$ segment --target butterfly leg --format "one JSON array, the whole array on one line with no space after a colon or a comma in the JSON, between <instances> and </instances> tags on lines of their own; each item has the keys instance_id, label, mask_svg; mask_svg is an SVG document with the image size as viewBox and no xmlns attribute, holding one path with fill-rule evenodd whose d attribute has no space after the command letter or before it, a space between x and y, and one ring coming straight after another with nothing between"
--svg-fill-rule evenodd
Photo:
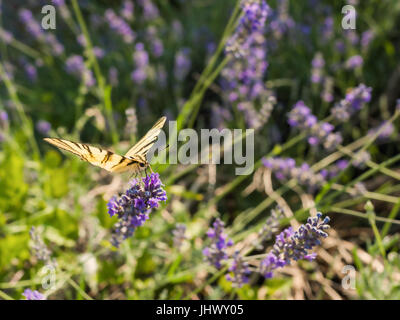
<instances>
[{"instance_id":1,"label":"butterfly leg","mask_svg":"<svg viewBox=\"0 0 400 320\"><path fill-rule=\"evenodd\" d=\"M133 177L136 179L138 175L138 173L137 172L133 172L131 176L130 175L130 179Z\"/></svg>"}]
</instances>

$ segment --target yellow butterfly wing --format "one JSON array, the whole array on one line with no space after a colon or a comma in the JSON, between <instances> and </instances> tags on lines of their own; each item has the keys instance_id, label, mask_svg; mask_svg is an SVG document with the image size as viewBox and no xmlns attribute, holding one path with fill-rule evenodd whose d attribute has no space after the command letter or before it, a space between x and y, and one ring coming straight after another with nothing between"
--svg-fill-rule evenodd
<instances>
[{"instance_id":1,"label":"yellow butterfly wing","mask_svg":"<svg viewBox=\"0 0 400 320\"><path fill-rule=\"evenodd\" d=\"M59 148L70 152L79 156L83 160L87 161L93 165L100 167L110 172L122 172L130 170L134 171L139 170L144 164L140 161L121 156L110 151L95 147L90 145L79 143L74 142L67 140L55 138L44 138L45 141Z\"/></svg>"},{"instance_id":2,"label":"yellow butterfly wing","mask_svg":"<svg viewBox=\"0 0 400 320\"><path fill-rule=\"evenodd\" d=\"M146 160L146 155L148 151L153 145L156 141L159 134L166 121L166 117L163 117L158 120L148 132L130 149L128 151L125 155L125 157L137 157Z\"/></svg>"}]
</instances>

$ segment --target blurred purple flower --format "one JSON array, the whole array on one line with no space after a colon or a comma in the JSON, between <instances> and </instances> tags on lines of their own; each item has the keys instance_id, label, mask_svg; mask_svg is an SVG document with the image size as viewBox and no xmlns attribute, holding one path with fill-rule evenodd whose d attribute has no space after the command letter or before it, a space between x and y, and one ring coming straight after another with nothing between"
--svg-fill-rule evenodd
<instances>
[{"instance_id":1,"label":"blurred purple flower","mask_svg":"<svg viewBox=\"0 0 400 320\"><path fill-rule=\"evenodd\" d=\"M93 46L93 50L95 57L96 55L96 58L100 59L104 57L105 55L105 53L103 49L99 47L95 46L94 48Z\"/></svg>"},{"instance_id":2,"label":"blurred purple flower","mask_svg":"<svg viewBox=\"0 0 400 320\"><path fill-rule=\"evenodd\" d=\"M363 84L360 84L359 86L348 91L345 98L335 105L335 107L331 109L331 113L334 118L339 121L343 122L348 120L352 114L358 111L362 108L364 104L370 102L372 89L371 87L367 87Z\"/></svg>"},{"instance_id":3,"label":"blurred purple flower","mask_svg":"<svg viewBox=\"0 0 400 320\"><path fill-rule=\"evenodd\" d=\"M296 166L296 163L294 159L290 158L270 157L272 158L263 158L262 161L264 166L272 171L277 179L284 182L294 179L298 184L307 188L308 192L312 193L319 189L326 181L323 174L314 172L307 163L304 163L300 166Z\"/></svg>"},{"instance_id":4,"label":"blurred purple flower","mask_svg":"<svg viewBox=\"0 0 400 320\"><path fill-rule=\"evenodd\" d=\"M329 40L332 38L333 34L334 20L332 16L328 16L330 17L325 18L322 28L322 33L323 37L321 37L325 40Z\"/></svg>"},{"instance_id":5,"label":"blurred purple flower","mask_svg":"<svg viewBox=\"0 0 400 320\"><path fill-rule=\"evenodd\" d=\"M32 241L32 248L34 256L39 260L45 262L46 264L50 264L52 263L51 258L51 252L46 245L43 240L41 236L34 226L32 226L29 233Z\"/></svg>"},{"instance_id":6,"label":"blurred purple flower","mask_svg":"<svg viewBox=\"0 0 400 320\"><path fill-rule=\"evenodd\" d=\"M56 6L61 6L65 5L65 0L52 0L52 3Z\"/></svg>"},{"instance_id":7,"label":"blurred purple flower","mask_svg":"<svg viewBox=\"0 0 400 320\"><path fill-rule=\"evenodd\" d=\"M87 68L84 63L83 57L78 55L71 55L66 61L66 69L67 73L72 74L79 76L87 87L91 87L95 85L96 82L93 76L93 74L91 70L87 69Z\"/></svg>"},{"instance_id":8,"label":"blurred purple flower","mask_svg":"<svg viewBox=\"0 0 400 320\"><path fill-rule=\"evenodd\" d=\"M108 77L108 79L111 85L115 87L116 86L118 85L118 69L114 67L110 67Z\"/></svg>"},{"instance_id":9,"label":"blurred purple flower","mask_svg":"<svg viewBox=\"0 0 400 320\"><path fill-rule=\"evenodd\" d=\"M368 49L370 44L374 38L375 36L373 31L372 30L368 30L364 32L363 31L361 38L361 45L363 50L367 50Z\"/></svg>"},{"instance_id":10,"label":"blurred purple flower","mask_svg":"<svg viewBox=\"0 0 400 320\"><path fill-rule=\"evenodd\" d=\"M229 270L232 274L233 275L229 274L225 277L228 281L232 282L232 286L236 288L240 288L245 284L249 282L250 269L248 264L239 253L240 252L235 252L231 266L230 265Z\"/></svg>"},{"instance_id":11,"label":"blurred purple flower","mask_svg":"<svg viewBox=\"0 0 400 320\"><path fill-rule=\"evenodd\" d=\"M349 163L347 160L339 160L331 166L326 172L326 176L325 174L324 178L332 178L336 176L348 167Z\"/></svg>"},{"instance_id":12,"label":"blurred purple flower","mask_svg":"<svg viewBox=\"0 0 400 320\"><path fill-rule=\"evenodd\" d=\"M333 101L334 99L333 93L333 89L334 83L333 78L329 77L325 77L323 83L323 90L321 94L321 99L324 101L329 103Z\"/></svg>"},{"instance_id":13,"label":"blurred purple flower","mask_svg":"<svg viewBox=\"0 0 400 320\"><path fill-rule=\"evenodd\" d=\"M321 83L323 79L322 72L323 74L323 69L325 65L325 61L321 53L319 52L317 52L314 57L312 61L311 79L312 83Z\"/></svg>"},{"instance_id":14,"label":"blurred purple flower","mask_svg":"<svg viewBox=\"0 0 400 320\"><path fill-rule=\"evenodd\" d=\"M148 66L149 58L147 52L145 51L143 43L137 43L135 46L135 51L133 54L133 59L135 64L137 68L143 68Z\"/></svg>"},{"instance_id":15,"label":"blurred purple flower","mask_svg":"<svg viewBox=\"0 0 400 320\"><path fill-rule=\"evenodd\" d=\"M185 234L186 230L186 225L184 224L178 223L175 228L172 232L173 236L173 244L175 249L179 250L182 246L182 245L186 238Z\"/></svg>"},{"instance_id":16,"label":"blurred purple flower","mask_svg":"<svg viewBox=\"0 0 400 320\"><path fill-rule=\"evenodd\" d=\"M131 21L133 20L134 10L134 4L132 1L128 0L124 0L120 13L122 17L129 21Z\"/></svg>"},{"instance_id":17,"label":"blurred purple flower","mask_svg":"<svg viewBox=\"0 0 400 320\"><path fill-rule=\"evenodd\" d=\"M280 0L278 4L277 10L273 11L274 12L269 12L270 20L268 27L271 31L275 39L279 40L292 29L294 28L296 24L292 17L290 16L289 11L289 0ZM310 30L309 26L303 25L298 27L304 34L308 34Z\"/></svg>"},{"instance_id":18,"label":"blurred purple flower","mask_svg":"<svg viewBox=\"0 0 400 320\"><path fill-rule=\"evenodd\" d=\"M183 81L189 72L191 67L191 60L189 55L191 51L187 48L183 48L177 52L175 56L174 73L175 78L179 81Z\"/></svg>"},{"instance_id":19,"label":"blurred purple flower","mask_svg":"<svg viewBox=\"0 0 400 320\"><path fill-rule=\"evenodd\" d=\"M143 12L143 16L145 20L153 20L159 17L159 12L157 6L150 0L138 0L139 5L142 7Z\"/></svg>"},{"instance_id":20,"label":"blurred purple flower","mask_svg":"<svg viewBox=\"0 0 400 320\"><path fill-rule=\"evenodd\" d=\"M0 29L0 39L4 41L4 43L8 44L11 43L14 38L11 32L8 31L4 29Z\"/></svg>"},{"instance_id":21,"label":"blurred purple flower","mask_svg":"<svg viewBox=\"0 0 400 320\"><path fill-rule=\"evenodd\" d=\"M44 120L40 120L36 123L36 127L37 131L43 135L47 135L51 129L51 124L48 122Z\"/></svg>"},{"instance_id":22,"label":"blurred purple flower","mask_svg":"<svg viewBox=\"0 0 400 320\"><path fill-rule=\"evenodd\" d=\"M359 42L359 37L357 33L353 30L351 29L349 29L344 31L346 37L350 43L351 45L356 46Z\"/></svg>"},{"instance_id":23,"label":"blurred purple flower","mask_svg":"<svg viewBox=\"0 0 400 320\"><path fill-rule=\"evenodd\" d=\"M231 38L227 42L225 50L228 55L230 54L237 58L247 56L254 40L254 34L263 29L270 9L265 0L241 0L241 7L244 14L240 19L237 27Z\"/></svg>"},{"instance_id":24,"label":"blurred purple flower","mask_svg":"<svg viewBox=\"0 0 400 320\"><path fill-rule=\"evenodd\" d=\"M222 266L222 262L227 259L228 259L228 255L226 251L227 248L233 245L233 241L227 238L224 228L224 224L218 217L214 222L211 228L207 231L207 235L211 240L211 244L203 249L203 254L208 262L213 265L219 270Z\"/></svg>"},{"instance_id":25,"label":"blurred purple flower","mask_svg":"<svg viewBox=\"0 0 400 320\"><path fill-rule=\"evenodd\" d=\"M64 53L64 47L58 40L55 36L56 35L47 33L45 39L47 44L49 45L52 52L54 56L59 56Z\"/></svg>"},{"instance_id":26,"label":"blurred purple flower","mask_svg":"<svg viewBox=\"0 0 400 320\"><path fill-rule=\"evenodd\" d=\"M277 206L277 207L271 210L271 215L267 218L265 223L260 231L259 230L258 237L259 241L261 242L270 240L275 233L279 230L280 222L280 220L284 217L283 213L283 209L279 206Z\"/></svg>"},{"instance_id":27,"label":"blurred purple flower","mask_svg":"<svg viewBox=\"0 0 400 320\"><path fill-rule=\"evenodd\" d=\"M78 55L71 55L66 61L66 70L68 73L75 74L81 74L85 68L84 61L83 57Z\"/></svg>"},{"instance_id":28,"label":"blurred purple flower","mask_svg":"<svg viewBox=\"0 0 400 320\"><path fill-rule=\"evenodd\" d=\"M27 30L32 36L35 39L39 39L44 40L44 34L43 30L40 25L33 16L33 15L31 11L27 9L20 9L19 12L19 16L20 20L24 23Z\"/></svg>"},{"instance_id":29,"label":"blurred purple flower","mask_svg":"<svg viewBox=\"0 0 400 320\"><path fill-rule=\"evenodd\" d=\"M355 56L350 57L345 63L346 68L350 70L352 70L361 66L362 66L363 62L363 58L359 55L355 55Z\"/></svg>"},{"instance_id":30,"label":"blurred purple flower","mask_svg":"<svg viewBox=\"0 0 400 320\"><path fill-rule=\"evenodd\" d=\"M29 80L33 82L37 80L37 70L35 66L29 63L26 63L24 66L25 71L27 76L29 79Z\"/></svg>"},{"instance_id":31,"label":"blurred purple flower","mask_svg":"<svg viewBox=\"0 0 400 320\"><path fill-rule=\"evenodd\" d=\"M116 15L114 11L111 9L107 9L105 12L105 18L108 23L110 26L110 28L123 37L124 42L129 44L133 43L136 37L135 33L132 30L128 23L122 18Z\"/></svg>"},{"instance_id":32,"label":"blurred purple flower","mask_svg":"<svg viewBox=\"0 0 400 320\"><path fill-rule=\"evenodd\" d=\"M392 135L395 130L395 129L392 123L387 121L382 122L378 127L370 129L368 132L369 135L374 135L380 131L377 138L379 140L387 140Z\"/></svg>"},{"instance_id":33,"label":"blurred purple flower","mask_svg":"<svg viewBox=\"0 0 400 320\"><path fill-rule=\"evenodd\" d=\"M9 118L7 112L2 110L1 112L0 110L0 122L1 126L4 126L8 124Z\"/></svg>"},{"instance_id":34,"label":"blurred purple flower","mask_svg":"<svg viewBox=\"0 0 400 320\"><path fill-rule=\"evenodd\" d=\"M330 123L324 122L319 122L315 115L312 114L310 109L305 105L303 101L298 101L288 115L288 122L290 126L297 128L301 130L306 133L308 137L308 141L310 145L318 145L322 144L325 148L331 150L335 148L336 146L342 142L342 138L339 132L333 132L334 127Z\"/></svg>"},{"instance_id":35,"label":"blurred purple flower","mask_svg":"<svg viewBox=\"0 0 400 320\"><path fill-rule=\"evenodd\" d=\"M25 289L23 295L26 299L27 300L46 300L43 294L40 293L36 290L32 291L31 289Z\"/></svg>"},{"instance_id":36,"label":"blurred purple flower","mask_svg":"<svg viewBox=\"0 0 400 320\"><path fill-rule=\"evenodd\" d=\"M232 116L230 112L225 108L217 104L213 104L211 107L211 123L212 127L221 130L226 127L226 122L232 120Z\"/></svg>"}]
</instances>

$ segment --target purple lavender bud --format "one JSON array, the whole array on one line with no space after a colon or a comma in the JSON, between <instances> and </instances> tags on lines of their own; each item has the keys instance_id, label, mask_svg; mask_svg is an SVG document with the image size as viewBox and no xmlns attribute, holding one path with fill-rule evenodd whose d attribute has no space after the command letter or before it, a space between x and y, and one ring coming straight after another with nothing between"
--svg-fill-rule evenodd
<instances>
[{"instance_id":1,"label":"purple lavender bud","mask_svg":"<svg viewBox=\"0 0 400 320\"><path fill-rule=\"evenodd\" d=\"M82 73L82 78L84 83L86 87L91 87L95 85L96 83L96 81L93 75L92 71L85 68Z\"/></svg>"},{"instance_id":2,"label":"purple lavender bud","mask_svg":"<svg viewBox=\"0 0 400 320\"><path fill-rule=\"evenodd\" d=\"M35 39L43 39L44 33L41 27L37 21L35 19L31 11L27 9L21 9L20 8L19 13L20 20L24 23L27 30L33 37Z\"/></svg>"},{"instance_id":3,"label":"purple lavender bud","mask_svg":"<svg viewBox=\"0 0 400 320\"><path fill-rule=\"evenodd\" d=\"M263 227L258 233L260 243L270 240L275 233L279 230L280 222L280 220L284 217L283 210L281 207L277 206L277 207L271 210L271 214L267 219Z\"/></svg>"},{"instance_id":4,"label":"purple lavender bud","mask_svg":"<svg viewBox=\"0 0 400 320\"><path fill-rule=\"evenodd\" d=\"M359 37L357 33L353 30L351 29L347 29L349 30L345 30L345 34L350 43L354 46L356 46L357 45L359 41Z\"/></svg>"},{"instance_id":5,"label":"purple lavender bud","mask_svg":"<svg viewBox=\"0 0 400 320\"><path fill-rule=\"evenodd\" d=\"M331 77L327 77L325 78L324 79L324 83L323 92L321 93L321 97L324 101L329 103L333 101L334 100L333 91L333 87L334 83L332 78Z\"/></svg>"},{"instance_id":6,"label":"purple lavender bud","mask_svg":"<svg viewBox=\"0 0 400 320\"><path fill-rule=\"evenodd\" d=\"M136 37L135 33L132 30L129 25L125 21L125 20L117 16L113 10L108 8L105 12L105 18L108 23L110 26L110 28L123 37L124 42L129 44L133 43Z\"/></svg>"},{"instance_id":7,"label":"purple lavender bud","mask_svg":"<svg viewBox=\"0 0 400 320\"><path fill-rule=\"evenodd\" d=\"M392 123L387 121L384 121L382 124L375 128L370 129L368 132L369 135L374 135L379 132L379 134L377 137L378 140L387 140L393 133L395 129Z\"/></svg>"},{"instance_id":8,"label":"purple lavender bud","mask_svg":"<svg viewBox=\"0 0 400 320\"><path fill-rule=\"evenodd\" d=\"M323 69L323 68L325 65L325 61L321 53L319 51L314 57L312 61L311 80L314 83L321 83L323 79L322 75Z\"/></svg>"},{"instance_id":9,"label":"purple lavender bud","mask_svg":"<svg viewBox=\"0 0 400 320\"><path fill-rule=\"evenodd\" d=\"M177 52L175 56L174 75L177 80L180 81L184 80L190 70L191 66L191 61L189 55L189 50L188 48L184 48Z\"/></svg>"},{"instance_id":10,"label":"purple lavender bud","mask_svg":"<svg viewBox=\"0 0 400 320\"><path fill-rule=\"evenodd\" d=\"M240 288L245 284L249 282L250 269L249 268L248 263L244 261L243 257L238 253L240 252L235 252L231 266L230 265L229 270L232 274L232 275L229 274L225 277L228 281L232 282L232 286L236 288Z\"/></svg>"},{"instance_id":11,"label":"purple lavender bud","mask_svg":"<svg viewBox=\"0 0 400 320\"><path fill-rule=\"evenodd\" d=\"M368 30L364 32L363 31L361 38L361 45L363 49L363 50L367 50L370 44L374 38L374 32L372 30Z\"/></svg>"},{"instance_id":12,"label":"purple lavender bud","mask_svg":"<svg viewBox=\"0 0 400 320\"><path fill-rule=\"evenodd\" d=\"M40 120L36 123L36 127L37 131L43 135L47 135L51 129L51 124L48 122L44 120Z\"/></svg>"},{"instance_id":13,"label":"purple lavender bud","mask_svg":"<svg viewBox=\"0 0 400 320\"><path fill-rule=\"evenodd\" d=\"M31 289L25 289L23 296L25 296L26 300L46 300L43 294L40 293L36 290L32 291Z\"/></svg>"},{"instance_id":14,"label":"purple lavender bud","mask_svg":"<svg viewBox=\"0 0 400 320\"><path fill-rule=\"evenodd\" d=\"M93 51L95 56L99 59L103 58L105 54L104 50L102 48L98 47L93 47Z\"/></svg>"},{"instance_id":15,"label":"purple lavender bud","mask_svg":"<svg viewBox=\"0 0 400 320\"><path fill-rule=\"evenodd\" d=\"M66 61L66 70L68 73L75 74L81 74L85 67L83 57L78 55L71 55Z\"/></svg>"},{"instance_id":16,"label":"purple lavender bud","mask_svg":"<svg viewBox=\"0 0 400 320\"><path fill-rule=\"evenodd\" d=\"M113 67L110 67L109 72L108 79L111 85L115 87L116 86L118 85L118 72L117 68Z\"/></svg>"},{"instance_id":17,"label":"purple lavender bud","mask_svg":"<svg viewBox=\"0 0 400 320\"><path fill-rule=\"evenodd\" d=\"M49 45L52 52L55 56L60 56L64 51L64 47L53 34L46 34L45 40L48 45Z\"/></svg>"},{"instance_id":18,"label":"purple lavender bud","mask_svg":"<svg viewBox=\"0 0 400 320\"><path fill-rule=\"evenodd\" d=\"M175 228L172 232L173 236L173 240L174 248L176 248L178 251L182 246L183 243L186 239L185 233L186 231L186 225L184 224L177 224Z\"/></svg>"},{"instance_id":19,"label":"purple lavender bud","mask_svg":"<svg viewBox=\"0 0 400 320\"><path fill-rule=\"evenodd\" d=\"M298 184L307 188L310 193L312 193L319 189L326 181L321 173L315 173L305 162L300 166L296 166L294 159L288 158L283 158L275 157L262 160L265 167L269 168L274 174L277 179L281 181L287 181L292 179L296 180Z\"/></svg>"},{"instance_id":20,"label":"purple lavender bud","mask_svg":"<svg viewBox=\"0 0 400 320\"><path fill-rule=\"evenodd\" d=\"M78 55L71 55L66 61L66 69L67 73L73 74L80 77L84 83L87 87L91 87L95 85L96 82L94 77L92 71L88 69L87 68L84 63L83 57Z\"/></svg>"},{"instance_id":21,"label":"purple lavender bud","mask_svg":"<svg viewBox=\"0 0 400 320\"><path fill-rule=\"evenodd\" d=\"M83 47L87 46L86 45L86 40L83 34L81 34L76 37L78 38L76 38L78 43Z\"/></svg>"},{"instance_id":22,"label":"purple lavender bud","mask_svg":"<svg viewBox=\"0 0 400 320\"><path fill-rule=\"evenodd\" d=\"M64 6L65 4L65 0L52 0L52 3L56 6Z\"/></svg>"},{"instance_id":23,"label":"purple lavender bud","mask_svg":"<svg viewBox=\"0 0 400 320\"><path fill-rule=\"evenodd\" d=\"M0 29L0 39L4 41L4 43L8 44L12 42L14 38L11 32L8 31L3 29Z\"/></svg>"},{"instance_id":24,"label":"purple lavender bud","mask_svg":"<svg viewBox=\"0 0 400 320\"><path fill-rule=\"evenodd\" d=\"M336 40L335 43L335 47L338 52L343 53L344 53L346 48L345 43L341 40Z\"/></svg>"},{"instance_id":25,"label":"purple lavender bud","mask_svg":"<svg viewBox=\"0 0 400 320\"><path fill-rule=\"evenodd\" d=\"M4 126L8 124L9 118L7 112L2 110L1 112L0 110L0 122L2 126Z\"/></svg>"},{"instance_id":26,"label":"purple lavender bud","mask_svg":"<svg viewBox=\"0 0 400 320\"><path fill-rule=\"evenodd\" d=\"M152 49L152 53L156 58L161 57L164 51L164 47L162 41L160 39L156 38L152 40L152 45L151 43Z\"/></svg>"},{"instance_id":27,"label":"purple lavender bud","mask_svg":"<svg viewBox=\"0 0 400 320\"><path fill-rule=\"evenodd\" d=\"M228 239L224 229L224 223L218 218L217 218L210 229L207 231L207 235L211 240L211 244L203 249L203 254L208 262L213 265L219 270L222 266L222 262L228 259L228 255L226 251L227 247L233 246L232 240Z\"/></svg>"},{"instance_id":28,"label":"purple lavender bud","mask_svg":"<svg viewBox=\"0 0 400 320\"><path fill-rule=\"evenodd\" d=\"M32 248L34 256L39 260L45 262L46 264L50 264L51 262L51 252L45 244L42 238L39 233L36 229L35 227L31 227L29 234L32 241Z\"/></svg>"},{"instance_id":29,"label":"purple lavender bud","mask_svg":"<svg viewBox=\"0 0 400 320\"><path fill-rule=\"evenodd\" d=\"M371 94L372 88L368 87L361 83L358 87L354 88L347 92L345 99L341 100L331 111L332 116L337 120L343 122L348 120L352 114L358 111L362 108L364 104L370 102L371 98Z\"/></svg>"},{"instance_id":30,"label":"purple lavender bud","mask_svg":"<svg viewBox=\"0 0 400 320\"><path fill-rule=\"evenodd\" d=\"M359 55L355 55L355 56L350 57L345 63L346 68L350 70L352 70L358 67L362 66L363 62L363 58Z\"/></svg>"},{"instance_id":31,"label":"purple lavender bud","mask_svg":"<svg viewBox=\"0 0 400 320\"><path fill-rule=\"evenodd\" d=\"M240 20L238 25L234 33L231 37L227 42L226 47L226 53L232 55L237 58L245 56L248 52L254 41L254 34L261 30L263 28L270 9L266 2L263 0L243 0L241 3L242 11L243 9L244 14Z\"/></svg>"},{"instance_id":32,"label":"purple lavender bud","mask_svg":"<svg viewBox=\"0 0 400 320\"><path fill-rule=\"evenodd\" d=\"M37 80L37 71L35 66L29 63L26 63L24 67L27 77L28 75L29 80L33 82Z\"/></svg>"},{"instance_id":33,"label":"purple lavender bud","mask_svg":"<svg viewBox=\"0 0 400 320\"><path fill-rule=\"evenodd\" d=\"M315 247L321 244L321 238L325 238L329 235L324 231L330 228L329 224L330 220L327 216L322 221L322 215L319 211L316 217L309 217L306 224L301 225L297 231L293 231L292 227L287 228L278 235L271 251L267 255L260 265L260 273L264 275L265 278L269 278L273 277L273 272L277 269L289 264L293 261L304 259L311 260L315 259L316 254L310 251Z\"/></svg>"},{"instance_id":34,"label":"purple lavender bud","mask_svg":"<svg viewBox=\"0 0 400 320\"><path fill-rule=\"evenodd\" d=\"M147 79L147 75L146 70L139 68L140 69L135 69L131 74L131 79L137 84L141 84Z\"/></svg>"},{"instance_id":35,"label":"purple lavender bud","mask_svg":"<svg viewBox=\"0 0 400 320\"><path fill-rule=\"evenodd\" d=\"M122 17L129 21L131 21L133 20L134 10L134 6L133 2L129 0L125 0L123 3L122 9L121 9L120 13Z\"/></svg>"},{"instance_id":36,"label":"purple lavender bud","mask_svg":"<svg viewBox=\"0 0 400 320\"><path fill-rule=\"evenodd\" d=\"M135 51L133 55L133 59L136 66L136 67L141 68L146 68L149 62L149 58L147 52L145 51L143 43L137 43L135 47Z\"/></svg>"},{"instance_id":37,"label":"purple lavender bud","mask_svg":"<svg viewBox=\"0 0 400 320\"><path fill-rule=\"evenodd\" d=\"M143 12L143 16L145 20L153 20L159 17L159 12L157 6L150 0L138 0L139 5L142 7Z\"/></svg>"},{"instance_id":38,"label":"purple lavender bud","mask_svg":"<svg viewBox=\"0 0 400 320\"><path fill-rule=\"evenodd\" d=\"M332 38L333 34L334 20L332 16L328 16L324 21L324 23L322 29L323 39L324 39L328 40Z\"/></svg>"}]
</instances>

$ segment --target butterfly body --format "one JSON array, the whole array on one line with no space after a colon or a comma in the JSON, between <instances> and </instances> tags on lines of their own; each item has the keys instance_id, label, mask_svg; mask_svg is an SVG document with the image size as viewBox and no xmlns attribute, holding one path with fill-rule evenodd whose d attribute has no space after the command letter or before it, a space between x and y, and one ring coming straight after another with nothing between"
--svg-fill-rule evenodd
<instances>
[{"instance_id":1,"label":"butterfly body","mask_svg":"<svg viewBox=\"0 0 400 320\"><path fill-rule=\"evenodd\" d=\"M133 172L134 175L150 167L146 157L147 153L157 139L157 137L167 118L161 117L156 123L140 141L136 144L123 156L117 154L111 151L103 149L86 144L79 143L67 140L56 138L45 138L44 140L49 143L54 145L59 148L70 152L78 156L83 160L102 168L110 172L120 173L128 171Z\"/></svg>"}]
</instances>

